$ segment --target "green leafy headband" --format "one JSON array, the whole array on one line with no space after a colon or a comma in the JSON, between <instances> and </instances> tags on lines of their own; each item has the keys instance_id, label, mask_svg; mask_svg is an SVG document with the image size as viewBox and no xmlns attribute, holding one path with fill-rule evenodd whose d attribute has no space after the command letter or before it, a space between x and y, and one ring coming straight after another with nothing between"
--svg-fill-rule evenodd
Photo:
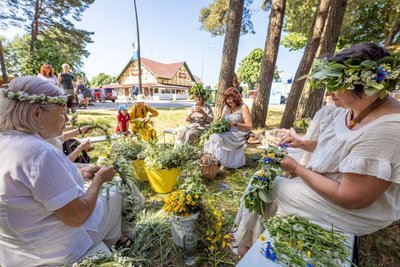
<instances>
[{"instance_id":1,"label":"green leafy headband","mask_svg":"<svg viewBox=\"0 0 400 267\"><path fill-rule=\"evenodd\" d=\"M362 85L365 93L369 96L373 95L383 90L392 91L396 89L396 85L399 81L400 77L400 54L398 54L383 58L377 61L367 60L363 60L356 58L350 58L340 63L333 61L330 62L326 59L319 59L315 60L312 70L309 76L312 78L311 86L314 88L319 88L326 87L329 92L334 92L344 88L347 90L354 90L356 84Z\"/></svg>"},{"instance_id":2,"label":"green leafy headband","mask_svg":"<svg viewBox=\"0 0 400 267\"><path fill-rule=\"evenodd\" d=\"M202 84L198 83L197 83L190 89L189 89L188 93L190 98L194 98L195 96L199 96L205 101L210 97L211 93L210 91L205 89Z\"/></svg>"},{"instance_id":3,"label":"green leafy headband","mask_svg":"<svg viewBox=\"0 0 400 267\"><path fill-rule=\"evenodd\" d=\"M38 95L30 95L24 92L19 91L15 92L14 92L7 88L0 88L0 96L2 96L18 102L27 102L41 104L53 104L64 105L67 101L67 100L66 96L47 96L42 94Z\"/></svg>"}]
</instances>

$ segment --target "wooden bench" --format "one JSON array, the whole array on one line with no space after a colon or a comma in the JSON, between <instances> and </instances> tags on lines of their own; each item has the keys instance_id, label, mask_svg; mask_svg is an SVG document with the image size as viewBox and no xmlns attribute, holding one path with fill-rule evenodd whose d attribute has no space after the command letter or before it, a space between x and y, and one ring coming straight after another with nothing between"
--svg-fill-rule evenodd
<instances>
[{"instance_id":1,"label":"wooden bench","mask_svg":"<svg viewBox=\"0 0 400 267\"><path fill-rule=\"evenodd\" d=\"M268 242L262 242L258 239L249 250L236 266L237 267L260 267L264 266L273 267L287 266L286 264L278 261L274 262L266 257L263 252L266 248ZM352 260L354 259L358 266L358 239L354 235L347 233L343 233L350 238L348 240L345 244L349 252L349 256L348 261L343 264L342 267L352 267ZM269 234L266 229L263 234L267 239L268 241L272 241ZM273 245L273 242L270 243Z\"/></svg>"}]
</instances>

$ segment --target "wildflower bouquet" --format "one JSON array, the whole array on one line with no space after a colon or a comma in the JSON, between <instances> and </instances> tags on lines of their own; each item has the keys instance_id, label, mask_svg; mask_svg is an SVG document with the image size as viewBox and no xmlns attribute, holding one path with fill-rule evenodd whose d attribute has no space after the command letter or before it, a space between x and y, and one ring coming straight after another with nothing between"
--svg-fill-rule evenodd
<instances>
[{"instance_id":1,"label":"wildflower bouquet","mask_svg":"<svg viewBox=\"0 0 400 267\"><path fill-rule=\"evenodd\" d=\"M278 147L273 146L269 145L265 152L265 154L260 161L261 169L255 172L252 177L250 186L244 198L245 206L249 211L254 211L262 215L264 208L264 203L271 203L272 201L269 193L273 187L273 182L278 175L284 175L280 167L280 162L287 153L286 145L282 145Z\"/></svg>"},{"instance_id":2,"label":"wildflower bouquet","mask_svg":"<svg viewBox=\"0 0 400 267\"><path fill-rule=\"evenodd\" d=\"M335 229L327 230L318 225L297 216L290 216L283 218L278 216L274 216L267 221L267 229L273 241L273 247L269 244L265 251L266 256L274 255L277 260L291 266L326 266L331 267L342 266L346 261L349 255L345 244L349 238L341 232Z\"/></svg>"},{"instance_id":3,"label":"wildflower bouquet","mask_svg":"<svg viewBox=\"0 0 400 267\"><path fill-rule=\"evenodd\" d=\"M178 216L183 216L185 217L197 213L201 208L201 197L205 189L205 187L202 182L202 178L200 170L194 164L189 164L189 168L181 174L179 178L182 182L179 186L178 190L174 191L167 195L164 200L164 204L163 209L168 213L172 213Z\"/></svg>"},{"instance_id":4,"label":"wildflower bouquet","mask_svg":"<svg viewBox=\"0 0 400 267\"><path fill-rule=\"evenodd\" d=\"M200 144L204 144L205 141L209 139L212 134L216 133L220 133L224 132L229 131L230 127L229 128L230 121L225 119L226 118L222 118L222 119L213 124L205 133L200 136Z\"/></svg>"}]
</instances>

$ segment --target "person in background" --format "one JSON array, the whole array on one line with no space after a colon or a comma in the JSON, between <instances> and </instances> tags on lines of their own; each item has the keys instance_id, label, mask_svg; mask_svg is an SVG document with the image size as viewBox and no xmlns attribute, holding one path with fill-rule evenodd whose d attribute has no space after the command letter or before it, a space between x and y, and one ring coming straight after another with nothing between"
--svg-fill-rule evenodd
<instances>
[{"instance_id":1,"label":"person in background","mask_svg":"<svg viewBox=\"0 0 400 267\"><path fill-rule=\"evenodd\" d=\"M78 79L77 92L77 94L81 94L83 98L84 109L88 109L87 108L89 104L89 98L91 94L90 90L86 87L84 83L82 78L80 76Z\"/></svg>"},{"instance_id":2,"label":"person in background","mask_svg":"<svg viewBox=\"0 0 400 267\"><path fill-rule=\"evenodd\" d=\"M64 63L62 66L62 70L63 70L58 76L58 85L64 90L68 97L67 108L67 112L69 115L69 112L75 113L75 99L76 99L74 90L73 83L74 76L69 72L70 68L68 64Z\"/></svg>"},{"instance_id":3,"label":"person in background","mask_svg":"<svg viewBox=\"0 0 400 267\"><path fill-rule=\"evenodd\" d=\"M66 98L59 88L37 77L26 76L13 79L8 86L0 89L0 141L2 165L0 172L0 266L52 266L69 265L81 259L89 249L103 241L109 246L126 239L122 234L122 193L112 190L108 197L98 196L104 183L112 180L116 172L113 167L104 167L93 165L79 170L61 151L44 140L61 135L68 118L65 111ZM93 179L87 190L84 186L84 179Z\"/></svg>"},{"instance_id":4,"label":"person in background","mask_svg":"<svg viewBox=\"0 0 400 267\"><path fill-rule=\"evenodd\" d=\"M194 101L195 101L195 105L190 108L186 116L186 121L190 123L185 129L180 132L179 139L181 143L194 145L198 143L200 137L205 131L209 129L214 117L212 109L209 105L205 103L208 97L203 88L202 90L195 91L192 95L189 90L189 94Z\"/></svg>"},{"instance_id":5,"label":"person in background","mask_svg":"<svg viewBox=\"0 0 400 267\"><path fill-rule=\"evenodd\" d=\"M88 125L76 128L73 127L69 129L64 129L62 134L59 136L54 137L46 139L47 142L53 145L60 150L63 151L65 150L63 146L64 143L74 138L79 134L83 135L91 132L92 127L89 125ZM90 139L78 144L76 147L71 153L67 154L68 158L73 162L80 156L83 151L88 152L94 149L91 143L90 144Z\"/></svg>"},{"instance_id":6,"label":"person in background","mask_svg":"<svg viewBox=\"0 0 400 267\"><path fill-rule=\"evenodd\" d=\"M248 134L252 127L252 121L248 106L243 103L241 95L235 87L229 87L224 94L224 99L225 105L221 114L221 118L224 118L230 122L230 130L228 131L216 134L212 134L209 139L204 143L204 151L214 155L221 163L221 172L226 172L229 167L235 169L244 166L246 162L244 151Z\"/></svg>"},{"instance_id":7,"label":"person in background","mask_svg":"<svg viewBox=\"0 0 400 267\"><path fill-rule=\"evenodd\" d=\"M130 118L131 116L132 132L134 134L138 134L143 140L148 141L153 140L157 138L157 134L155 129L151 127L149 123L152 117L157 117L159 113L154 109L149 106L145 105L144 100L137 100L135 105L132 106L129 112Z\"/></svg>"},{"instance_id":8,"label":"person in background","mask_svg":"<svg viewBox=\"0 0 400 267\"><path fill-rule=\"evenodd\" d=\"M121 104L121 105L118 106L118 110L117 121L118 122L116 130L117 133L123 134L127 136L132 136L132 135L129 131L129 125L131 117L130 116L128 110L126 106Z\"/></svg>"},{"instance_id":9,"label":"person in background","mask_svg":"<svg viewBox=\"0 0 400 267\"><path fill-rule=\"evenodd\" d=\"M234 73L233 83L232 83L234 88L236 88L241 95L243 91L243 87L241 86L236 73Z\"/></svg>"},{"instance_id":10,"label":"person in background","mask_svg":"<svg viewBox=\"0 0 400 267\"><path fill-rule=\"evenodd\" d=\"M100 102L105 102L106 97L105 93L105 89L101 86L100 87Z\"/></svg>"},{"instance_id":11,"label":"person in background","mask_svg":"<svg viewBox=\"0 0 400 267\"><path fill-rule=\"evenodd\" d=\"M58 83L57 77L55 75L54 70L50 64L43 64L40 69L40 73L36 76L38 77L50 83L50 84L57 85Z\"/></svg>"}]
</instances>

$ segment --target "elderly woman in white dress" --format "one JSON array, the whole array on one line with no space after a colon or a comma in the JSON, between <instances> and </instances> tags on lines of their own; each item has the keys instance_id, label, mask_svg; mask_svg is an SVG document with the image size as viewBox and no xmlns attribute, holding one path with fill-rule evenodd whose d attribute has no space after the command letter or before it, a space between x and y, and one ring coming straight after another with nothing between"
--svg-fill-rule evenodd
<instances>
[{"instance_id":1,"label":"elderly woman in white dress","mask_svg":"<svg viewBox=\"0 0 400 267\"><path fill-rule=\"evenodd\" d=\"M252 121L248 106L244 104L241 95L236 88L232 87L226 90L224 94L224 99L225 105L221 114L221 118L224 118L230 122L230 130L225 132L211 135L209 140L204 143L204 151L214 155L221 163L221 171L226 171L227 168L238 168L244 166L246 163L244 151L248 134L252 127Z\"/></svg>"},{"instance_id":2,"label":"elderly woman in white dress","mask_svg":"<svg viewBox=\"0 0 400 267\"><path fill-rule=\"evenodd\" d=\"M274 189L270 192L275 201L271 204L266 205L265 214L282 216L293 214L327 225L332 225L349 233L360 235L370 234L383 228L400 219L400 147L398 143L400 136L400 102L387 95L385 91L393 91L399 79L400 68L400 59L393 57L384 49L374 43L364 43L345 50L330 58L319 61L315 66L311 75L314 80L314 86L319 87L325 85L332 98L344 107L324 130L320 132L318 139L311 147L315 147L307 166L303 166L288 156L281 161L282 168L296 178L290 180L279 176L274 182ZM254 220L248 220L241 226L243 230L238 242L239 247L238 252L242 256L257 238L253 230L256 225ZM296 141L294 136L289 135L284 142L289 143Z\"/></svg>"},{"instance_id":3,"label":"elderly woman in white dress","mask_svg":"<svg viewBox=\"0 0 400 267\"><path fill-rule=\"evenodd\" d=\"M9 88L0 88L0 158L2 159L0 171L0 265L4 267L9 266L55 266L72 263L83 257L88 250L103 241L109 246L117 242L121 235L121 210L122 198L120 193L113 191L108 200L98 196L103 183L109 181L114 177L115 171L112 167L89 166L80 170L59 150L44 140L61 135L67 119L65 104L67 99L59 88L36 77L20 77L11 81ZM93 178L88 190L84 190L84 178Z\"/></svg>"}]
</instances>

